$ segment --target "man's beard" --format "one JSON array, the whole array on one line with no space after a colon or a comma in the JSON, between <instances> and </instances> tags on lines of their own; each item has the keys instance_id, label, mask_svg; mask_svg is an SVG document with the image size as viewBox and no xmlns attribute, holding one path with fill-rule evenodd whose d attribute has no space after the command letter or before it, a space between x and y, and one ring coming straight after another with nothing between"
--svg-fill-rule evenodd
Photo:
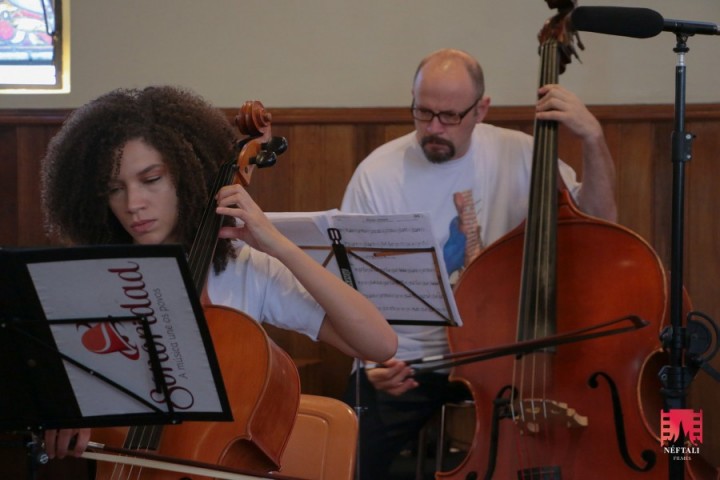
<instances>
[{"instance_id":1,"label":"man's beard","mask_svg":"<svg viewBox=\"0 0 720 480\"><path fill-rule=\"evenodd\" d=\"M451 159L455 156L455 148L452 142L443 138L433 135L429 135L422 138L421 145L423 152L428 160L432 163L437 163L435 164L443 163ZM448 147L446 151L441 151L426 149L428 143L440 144Z\"/></svg>"}]
</instances>

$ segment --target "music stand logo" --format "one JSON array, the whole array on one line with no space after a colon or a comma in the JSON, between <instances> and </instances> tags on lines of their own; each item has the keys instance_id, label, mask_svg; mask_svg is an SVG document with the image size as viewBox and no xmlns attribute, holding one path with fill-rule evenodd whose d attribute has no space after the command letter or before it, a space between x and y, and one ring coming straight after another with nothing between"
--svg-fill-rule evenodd
<instances>
[{"instance_id":1,"label":"music stand logo","mask_svg":"<svg viewBox=\"0 0 720 480\"><path fill-rule=\"evenodd\" d=\"M665 453L673 455L673 460L690 460L689 454L699 454L700 450L699 446L703 441L703 424L702 420L703 416L702 410L697 411L690 409L671 409L667 411L661 410L660 435L660 441Z\"/></svg>"},{"instance_id":2,"label":"music stand logo","mask_svg":"<svg viewBox=\"0 0 720 480\"><path fill-rule=\"evenodd\" d=\"M85 323L78 326L78 329L82 326L87 328L82 335L81 340L86 349L94 353L101 354L109 354L117 352L131 360L136 360L140 358L140 351L138 347L130 341L129 337L119 331L118 326L115 322L104 322L91 326Z\"/></svg>"}]
</instances>

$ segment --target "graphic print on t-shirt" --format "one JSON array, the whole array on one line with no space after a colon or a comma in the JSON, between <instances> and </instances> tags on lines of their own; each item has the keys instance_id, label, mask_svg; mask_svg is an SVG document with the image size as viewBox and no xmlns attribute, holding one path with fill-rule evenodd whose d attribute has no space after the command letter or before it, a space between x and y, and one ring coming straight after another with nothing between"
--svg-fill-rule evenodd
<instances>
[{"instance_id":1,"label":"graphic print on t-shirt","mask_svg":"<svg viewBox=\"0 0 720 480\"><path fill-rule=\"evenodd\" d=\"M443 253L449 276L453 283L459 273L477 257L482 247L478 222L473 197L471 190L453 193L453 201L458 215L451 220L449 227L449 238L443 248Z\"/></svg>"}]
</instances>

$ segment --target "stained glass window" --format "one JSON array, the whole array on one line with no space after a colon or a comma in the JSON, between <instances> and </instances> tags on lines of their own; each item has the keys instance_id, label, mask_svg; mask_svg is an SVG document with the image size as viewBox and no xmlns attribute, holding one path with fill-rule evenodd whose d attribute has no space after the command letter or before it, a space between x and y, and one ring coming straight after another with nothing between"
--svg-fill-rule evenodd
<instances>
[{"instance_id":1,"label":"stained glass window","mask_svg":"<svg viewBox=\"0 0 720 480\"><path fill-rule=\"evenodd\" d=\"M67 90L67 75L63 75L63 68L68 68L63 59L63 39L62 24L63 17L62 0L0 0L0 90L15 89L46 90Z\"/></svg>"}]
</instances>

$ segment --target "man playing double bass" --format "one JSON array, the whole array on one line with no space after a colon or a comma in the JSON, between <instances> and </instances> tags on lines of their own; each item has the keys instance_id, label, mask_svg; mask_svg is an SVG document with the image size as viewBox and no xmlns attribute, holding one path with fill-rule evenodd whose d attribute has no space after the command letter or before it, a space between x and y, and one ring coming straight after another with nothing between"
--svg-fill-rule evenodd
<instances>
[{"instance_id":1,"label":"man playing double bass","mask_svg":"<svg viewBox=\"0 0 720 480\"><path fill-rule=\"evenodd\" d=\"M444 258L451 280L485 247L521 223L527 214L533 147L532 136L482 123L490 107L490 98L485 95L483 71L477 60L464 51L445 49L430 54L420 62L414 77L411 108L416 130L378 148L359 165L346 190L341 209L346 212L382 214L429 212L438 244L443 247ZM394 459L442 404L467 398L465 389L448 382L448 371L415 374L405 360L449 353L445 326L394 326L400 340L397 355L381 367L367 368L359 371L362 402L360 468L363 479L389 479L388 471ZM584 213L616 222L617 213L614 197L614 165L599 122L576 96L559 85L544 85L539 90L535 118L560 122L583 141L583 183L579 183L568 164L559 163L562 180ZM355 404L355 377L350 379L346 402Z\"/></svg>"}]
</instances>

